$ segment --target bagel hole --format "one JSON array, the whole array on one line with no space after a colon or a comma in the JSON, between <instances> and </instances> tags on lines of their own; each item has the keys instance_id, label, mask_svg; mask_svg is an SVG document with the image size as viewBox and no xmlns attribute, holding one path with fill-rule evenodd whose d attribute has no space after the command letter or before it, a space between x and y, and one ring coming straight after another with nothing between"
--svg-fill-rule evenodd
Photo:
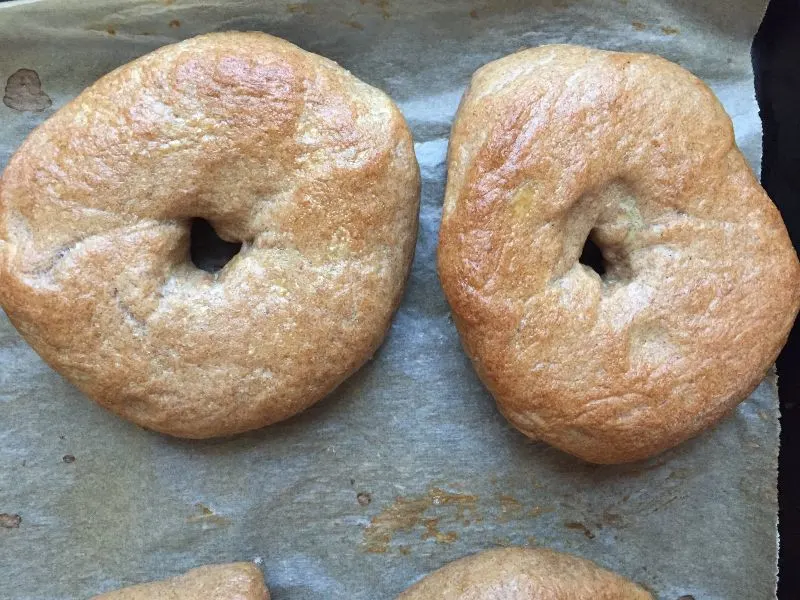
<instances>
[{"instance_id":1,"label":"bagel hole","mask_svg":"<svg viewBox=\"0 0 800 600\"><path fill-rule=\"evenodd\" d=\"M605 265L602 253L598 246L589 238L587 238L582 250L579 260L580 263L590 268L600 275L601 277L605 275L606 271Z\"/></svg>"},{"instance_id":2,"label":"bagel hole","mask_svg":"<svg viewBox=\"0 0 800 600\"><path fill-rule=\"evenodd\" d=\"M228 242L219 237L210 222L201 218L195 218L191 220L190 239L190 257L193 264L198 268L210 273L217 273L241 251L242 242Z\"/></svg>"}]
</instances>

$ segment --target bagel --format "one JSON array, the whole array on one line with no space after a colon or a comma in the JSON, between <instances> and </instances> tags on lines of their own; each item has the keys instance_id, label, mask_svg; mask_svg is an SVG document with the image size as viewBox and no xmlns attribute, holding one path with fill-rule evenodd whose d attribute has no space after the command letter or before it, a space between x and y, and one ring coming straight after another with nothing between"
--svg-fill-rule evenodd
<instances>
[{"instance_id":1,"label":"bagel","mask_svg":"<svg viewBox=\"0 0 800 600\"><path fill-rule=\"evenodd\" d=\"M261 570L254 563L240 562L236 563L203 566L190 570L186 574L166 580L137 585L94 596L93 600L270 600L270 595L265 585Z\"/></svg>"},{"instance_id":2,"label":"bagel","mask_svg":"<svg viewBox=\"0 0 800 600\"><path fill-rule=\"evenodd\" d=\"M286 419L320 400L371 357L385 336L409 271L416 238L419 198L419 172L408 127L391 99L328 60L267 34L233 32L204 35L159 49L104 76L36 129L10 160L0 184L0 301L12 323L43 359L92 399L141 426L176 436L198 438L234 434ZM195 217L208 220L223 240L242 243L241 251L215 275L195 267L189 257L190 223Z\"/></svg>"},{"instance_id":3,"label":"bagel","mask_svg":"<svg viewBox=\"0 0 800 600\"><path fill-rule=\"evenodd\" d=\"M505 548L486 551L451 562L423 579L400 595L397 600L530 600L534 599L561 600L652 600L652 596L641 587L614 573L600 567L588 560L546 549Z\"/></svg>"},{"instance_id":4,"label":"bagel","mask_svg":"<svg viewBox=\"0 0 800 600\"><path fill-rule=\"evenodd\" d=\"M557 45L522 51L488 64L475 72L454 120L448 155L448 176L438 250L438 272L462 342L478 374L510 422L522 432L593 463L617 463L643 459L670 448L710 427L751 393L768 371L789 333L800 303L800 266L780 216L736 146L731 121L710 89L690 72L660 57ZM587 237L601 249L606 271L602 275L579 261Z\"/></svg>"}]
</instances>

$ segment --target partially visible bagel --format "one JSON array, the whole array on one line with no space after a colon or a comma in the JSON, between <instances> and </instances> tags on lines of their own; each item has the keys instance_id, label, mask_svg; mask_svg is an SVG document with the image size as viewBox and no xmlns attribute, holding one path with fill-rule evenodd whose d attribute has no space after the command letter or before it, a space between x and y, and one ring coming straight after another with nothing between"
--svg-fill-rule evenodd
<instances>
[{"instance_id":1,"label":"partially visible bagel","mask_svg":"<svg viewBox=\"0 0 800 600\"><path fill-rule=\"evenodd\" d=\"M439 243L438 270L466 352L506 418L522 432L591 462L616 463L643 459L671 447L710 427L753 391L773 363L792 326L800 304L800 265L780 216L736 146L731 121L710 89L690 72L660 57L558 45L525 50L488 64L476 72L457 112L449 147L448 178ZM602 276L579 261L587 236L601 248L606 265Z\"/></svg>"},{"instance_id":2,"label":"partially visible bagel","mask_svg":"<svg viewBox=\"0 0 800 600\"><path fill-rule=\"evenodd\" d=\"M11 159L0 182L0 303L20 333L48 363L97 402L139 425L177 436L196 438L233 434L289 418L322 398L371 357L383 339L402 294L415 247L419 197L419 174L409 129L392 100L331 61L267 34L230 32L205 35L158 49L104 76L35 130ZM191 219L206 218L224 240L243 242L242 250L216 275L193 266L189 254Z\"/></svg>"},{"instance_id":3,"label":"partially visible bagel","mask_svg":"<svg viewBox=\"0 0 800 600\"><path fill-rule=\"evenodd\" d=\"M652 600L652 596L643 588L616 574L600 567L588 560L546 549L507 548L487 551L454 561L427 576L399 596L397 600Z\"/></svg>"},{"instance_id":4,"label":"partially visible bagel","mask_svg":"<svg viewBox=\"0 0 800 600\"><path fill-rule=\"evenodd\" d=\"M170 579L141 584L101 594L90 600L270 600L270 594L265 584L262 572L255 564L246 562L202 566L191 570L184 574Z\"/></svg>"}]
</instances>

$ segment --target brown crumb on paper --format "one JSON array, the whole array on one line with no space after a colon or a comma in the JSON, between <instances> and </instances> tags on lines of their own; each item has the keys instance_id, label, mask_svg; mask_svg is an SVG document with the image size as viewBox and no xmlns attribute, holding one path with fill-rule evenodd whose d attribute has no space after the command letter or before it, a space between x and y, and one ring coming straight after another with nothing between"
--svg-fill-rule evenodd
<instances>
[{"instance_id":1,"label":"brown crumb on paper","mask_svg":"<svg viewBox=\"0 0 800 600\"><path fill-rule=\"evenodd\" d=\"M366 506L370 504L372 499L370 494L367 492L359 492L356 497L357 501L360 506Z\"/></svg>"},{"instance_id":2,"label":"brown crumb on paper","mask_svg":"<svg viewBox=\"0 0 800 600\"><path fill-rule=\"evenodd\" d=\"M22 517L18 514L0 513L0 528L11 529L15 529L19 527L22 521Z\"/></svg>"},{"instance_id":3,"label":"brown crumb on paper","mask_svg":"<svg viewBox=\"0 0 800 600\"><path fill-rule=\"evenodd\" d=\"M473 19L478 19L479 17L477 10L474 9L469 12L469 16Z\"/></svg>"},{"instance_id":4,"label":"brown crumb on paper","mask_svg":"<svg viewBox=\"0 0 800 600\"><path fill-rule=\"evenodd\" d=\"M41 81L37 72L31 69L22 68L13 73L7 80L3 99L3 103L10 108L19 111L40 112L52 106L52 99L43 91Z\"/></svg>"},{"instance_id":5,"label":"brown crumb on paper","mask_svg":"<svg viewBox=\"0 0 800 600\"><path fill-rule=\"evenodd\" d=\"M176 19L174 19L169 22L169 27L172 28L179 28L181 25L180 20Z\"/></svg>"},{"instance_id":6,"label":"brown crumb on paper","mask_svg":"<svg viewBox=\"0 0 800 600\"><path fill-rule=\"evenodd\" d=\"M675 35L679 33L679 29L675 27L669 26L662 26L661 29L664 34L669 35Z\"/></svg>"},{"instance_id":7,"label":"brown crumb on paper","mask_svg":"<svg viewBox=\"0 0 800 600\"><path fill-rule=\"evenodd\" d=\"M112 26L108 25L110 26L107 26L106 31L109 35L113 36L116 35L116 29Z\"/></svg>"},{"instance_id":8,"label":"brown crumb on paper","mask_svg":"<svg viewBox=\"0 0 800 600\"><path fill-rule=\"evenodd\" d=\"M635 30L640 31L647 29L647 25L644 23L640 21L632 21L632 25Z\"/></svg>"},{"instance_id":9,"label":"brown crumb on paper","mask_svg":"<svg viewBox=\"0 0 800 600\"><path fill-rule=\"evenodd\" d=\"M217 514L209 507L202 503L196 503L194 506L195 514L187 518L187 523L200 523L203 529L209 529L227 526L231 523L230 519L224 516Z\"/></svg>"},{"instance_id":10,"label":"brown crumb on paper","mask_svg":"<svg viewBox=\"0 0 800 600\"><path fill-rule=\"evenodd\" d=\"M69 464L74 463L76 459L74 455L68 454L67 454L62 457L62 461L67 464Z\"/></svg>"}]
</instances>

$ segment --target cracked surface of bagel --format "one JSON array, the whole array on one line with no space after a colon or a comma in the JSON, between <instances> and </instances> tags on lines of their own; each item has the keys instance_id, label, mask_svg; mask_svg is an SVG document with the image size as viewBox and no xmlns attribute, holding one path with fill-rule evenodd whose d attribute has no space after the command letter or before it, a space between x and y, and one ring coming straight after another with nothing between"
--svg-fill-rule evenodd
<instances>
[{"instance_id":1,"label":"cracked surface of bagel","mask_svg":"<svg viewBox=\"0 0 800 600\"><path fill-rule=\"evenodd\" d=\"M616 463L645 459L707 429L750 394L772 365L790 330L800 303L800 266L780 216L736 146L731 121L709 87L681 67L654 55L616 53L563 44L526 50L488 64L476 72L458 110L450 139L447 185L439 243L438 270L465 349L503 414L522 432L594 463ZM588 235L602 250L607 268L602 276L578 261Z\"/></svg>"},{"instance_id":2,"label":"cracked surface of bagel","mask_svg":"<svg viewBox=\"0 0 800 600\"><path fill-rule=\"evenodd\" d=\"M11 159L0 181L0 303L20 333L50 365L104 407L145 427L181 437L201 438L238 433L288 418L322 398L370 358L383 339L401 297L415 246L419 197L419 172L408 127L392 100L331 61L267 34L231 32L205 35L158 49L104 76L33 131ZM217 274L197 269L189 259L190 219L206 218L224 240L243 242L242 250Z\"/></svg>"}]
</instances>

